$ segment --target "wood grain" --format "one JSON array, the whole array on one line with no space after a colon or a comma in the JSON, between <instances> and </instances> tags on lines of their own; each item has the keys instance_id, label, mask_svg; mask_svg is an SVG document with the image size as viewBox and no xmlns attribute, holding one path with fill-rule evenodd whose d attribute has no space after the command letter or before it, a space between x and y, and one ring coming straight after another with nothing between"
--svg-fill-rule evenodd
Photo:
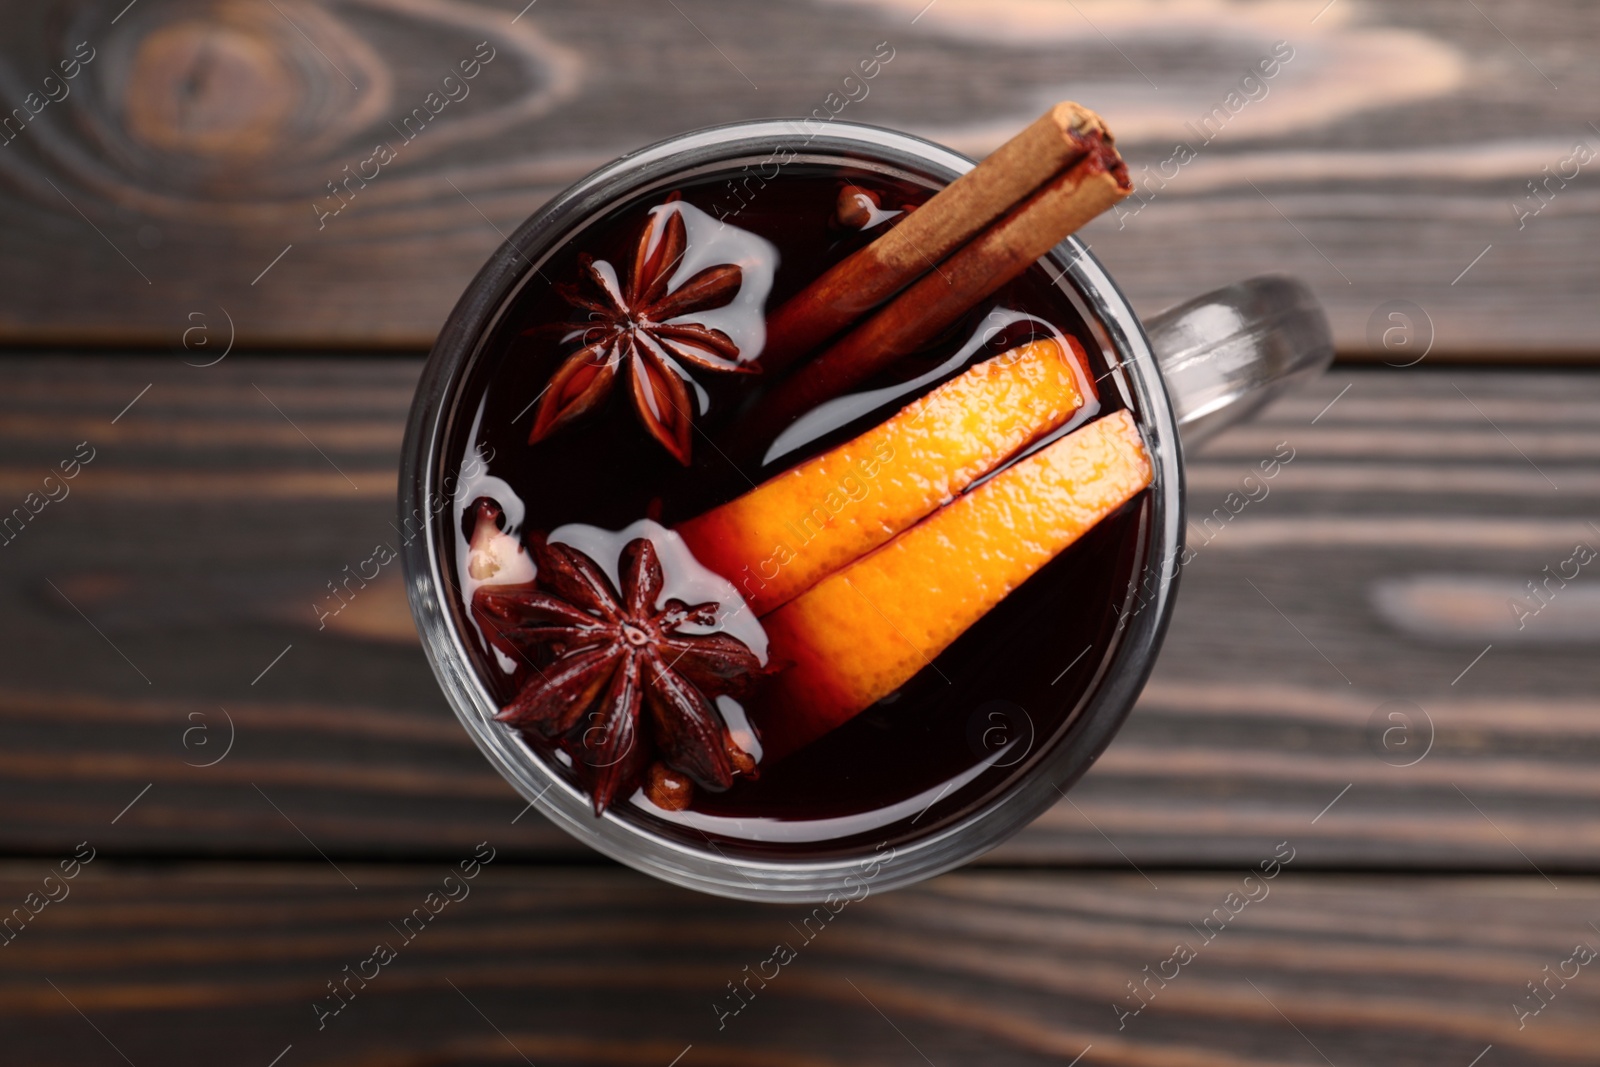
<instances>
[{"instance_id":1,"label":"wood grain","mask_svg":"<svg viewBox=\"0 0 1600 1067\"><path fill-rule=\"evenodd\" d=\"M1588 570L1519 631L1505 597L1569 557L1578 540L1599 547L1593 473L1600 380L1586 373L1434 372L1419 369L1337 372L1218 439L1189 465L1190 562L1164 652L1140 706L1105 756L1065 802L989 857L1007 863L1158 867L1249 863L1292 837L1305 867L1468 868L1539 875L1593 869L1600 850L1600 712L1594 630L1583 610ZM589 854L531 814L511 825L523 804L478 755L445 706L414 639L398 578L386 574L320 632L315 607L331 582L391 535L395 452L417 362L347 358L249 359L235 355L208 369L156 358L11 358L0 363L0 490L9 509L85 439L97 457L0 552L0 636L7 651L0 700L0 798L18 816L0 825L0 849L49 851L98 832L148 785L102 846L115 854L317 856L311 843L334 857L448 855L497 825L508 855L584 857ZM1384 600L1421 577L1478 598L1466 623ZM1261 460L1293 452L1274 478L1262 479Z\"/></svg>"},{"instance_id":2,"label":"wood grain","mask_svg":"<svg viewBox=\"0 0 1600 1067\"><path fill-rule=\"evenodd\" d=\"M982 0L808 0L783 6L700 0L673 5L631 0L281 0L143 0L120 14L90 0L22 0L9 6L0 59L0 105L24 110L0 142L0 343L141 345L178 351L199 320L246 346L425 347L468 280L513 225L578 176L624 152L683 130L744 118L822 113L912 131L982 155L1062 96L1080 99L1109 117L1147 202L1090 226L1088 239L1144 312L1247 275L1281 269L1305 276L1329 307L1343 355L1392 356L1380 343L1392 300L1410 300L1411 353L1432 341L1439 356L1586 360L1593 351L1598 197L1588 171L1564 166L1579 142L1599 149L1597 75L1579 44L1600 33L1600 10L1571 0L1497 7L1442 0L1327 5L1321 0L1196 5L1177 13L1157 0L1046 5ZM482 41L495 55L458 102L446 103L410 141L403 122ZM882 41L895 53L865 97L842 80ZM1272 79L1227 99L1278 40L1294 52ZM95 57L67 84L43 82L82 43ZM397 158L335 193L383 142ZM1196 156L1162 169L1182 140Z\"/></svg>"},{"instance_id":3,"label":"wood grain","mask_svg":"<svg viewBox=\"0 0 1600 1067\"><path fill-rule=\"evenodd\" d=\"M1313 878L1288 870L1248 890L1259 899L1222 924L1199 925L1242 886L1241 875L1161 875L1156 888L1135 875L967 873L845 904L824 922L806 908L733 904L665 887L626 871L575 871L489 865L408 942L396 930L451 868L344 866L352 888L324 864L227 866L161 872L120 867L98 858L5 947L0 985L0 1035L17 1067L65 1063L231 1063L400 1067L440 1064L772 1064L1067 1064L1091 1067L1286 1067L1328 1062L1465 1067L1492 1045L1492 1063L1590 1064L1600 1028L1600 985L1587 967L1563 986L1550 982L1547 1007L1519 1022L1513 1002L1537 1007L1526 987L1571 958L1575 943L1600 944L1589 922L1600 903L1600 884L1566 877L1556 892L1537 879ZM319 1028L314 1004L337 1007L327 985L355 972L382 942L398 955ZM44 865L10 863L0 887L6 901L36 890ZM1154 972L1145 1007L1129 992L1128 985ZM785 966L763 965L781 942L795 954ZM743 1010L728 988L754 974ZM1196 957L1180 968L1166 964L1181 943Z\"/></svg>"},{"instance_id":4,"label":"wood grain","mask_svg":"<svg viewBox=\"0 0 1600 1067\"><path fill-rule=\"evenodd\" d=\"M1600 602L1590 574L1528 592L1582 544L1600 547L1600 380L1591 373L1436 370L1439 361L1593 361L1598 200L1589 171L1529 192L1581 144L1599 146L1592 4L1242 3L807 0L785 5L627 0L118 0L18 0L0 42L0 346L0 558L0 886L0 1039L7 1064L489 1065L962 1063L1220 1067L1593 1063L1600 979L1550 979L1579 943L1600 946L1600 702ZM607 864L544 822L483 762L447 709L415 644L398 575L385 575L321 630L314 607L329 583L391 535L397 449L419 362L349 355L349 349L422 349L502 234L580 175L632 148L699 125L832 107L853 66L886 40L896 59L840 117L906 129L980 156L1063 96L1096 106L1116 127L1144 197L1085 234L1144 313L1244 275L1284 269L1307 277L1330 310L1342 357L1422 367L1335 373L1218 440L1188 464L1191 560L1162 660L1129 725L1067 801L970 871L849 905L811 942L806 912L696 897ZM1295 57L1172 177L1159 169L1280 39ZM481 840L498 859L411 944L394 930ZM313 1005L383 940L400 956L320 1031ZM1294 863L1212 941L1198 928L1281 846ZM400 126L482 42L495 58L411 140ZM79 840L99 850L65 898L16 925ZM14 514L81 445L94 451L67 495L17 523ZM729 986L758 970L782 941L798 955L735 1016ZM1135 1017L1130 984L1171 958L1178 942L1199 950ZM400 146L377 178L333 189L381 143ZM63 99L40 106L79 45L91 52ZM37 345L99 347L106 356L28 354ZM1259 464L1288 448L1295 457L1267 480ZM260 348L304 350L297 358L246 358Z\"/></svg>"}]
</instances>

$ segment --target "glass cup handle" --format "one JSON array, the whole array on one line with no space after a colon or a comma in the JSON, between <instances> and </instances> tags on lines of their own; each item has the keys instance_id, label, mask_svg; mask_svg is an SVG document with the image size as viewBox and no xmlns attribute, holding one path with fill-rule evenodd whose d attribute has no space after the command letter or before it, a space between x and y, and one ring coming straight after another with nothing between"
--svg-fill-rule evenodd
<instances>
[{"instance_id":1,"label":"glass cup handle","mask_svg":"<svg viewBox=\"0 0 1600 1067\"><path fill-rule=\"evenodd\" d=\"M1266 275L1245 280L1174 306L1146 320L1145 329L1154 349L1173 406L1185 452L1191 452L1226 427L1246 419L1289 388L1323 372L1334 356L1333 340L1326 315L1306 284L1284 275Z\"/></svg>"}]
</instances>

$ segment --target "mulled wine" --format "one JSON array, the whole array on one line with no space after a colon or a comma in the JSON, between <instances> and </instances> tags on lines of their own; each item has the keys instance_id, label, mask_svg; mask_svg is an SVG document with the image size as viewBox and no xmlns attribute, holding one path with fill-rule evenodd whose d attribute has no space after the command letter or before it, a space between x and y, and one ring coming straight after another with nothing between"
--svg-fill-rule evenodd
<instances>
[{"instance_id":1,"label":"mulled wine","mask_svg":"<svg viewBox=\"0 0 1600 1067\"><path fill-rule=\"evenodd\" d=\"M1007 539L1017 517L1046 512L1067 476L1118 470L1140 448L1123 381L1070 292L1037 262L915 346L849 379L816 376L835 341L784 353L768 322L819 276L920 210L937 188L878 168L790 162L770 182L712 169L609 205L527 269L481 342L447 424L439 472L460 488L435 533L456 625L481 682L535 758L610 815L687 846L751 858L800 859L845 855L934 833L996 800L1053 749L1104 678L1146 563L1152 494L1124 478L1094 506L1071 502L1045 533L1063 544L1022 565Z\"/></svg>"}]
</instances>

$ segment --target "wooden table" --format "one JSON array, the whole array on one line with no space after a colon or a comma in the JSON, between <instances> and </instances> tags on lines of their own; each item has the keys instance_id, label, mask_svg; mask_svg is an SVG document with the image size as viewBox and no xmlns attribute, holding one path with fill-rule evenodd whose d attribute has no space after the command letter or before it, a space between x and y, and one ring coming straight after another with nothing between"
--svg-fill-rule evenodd
<instances>
[{"instance_id":1,"label":"wooden table","mask_svg":"<svg viewBox=\"0 0 1600 1067\"><path fill-rule=\"evenodd\" d=\"M1600 147L1593 41L1600 10L1575 3L1192 5L897 0L520 2L67 0L13 4L0 50L0 104L69 91L0 132L0 512L22 504L64 460L81 464L66 494L7 531L0 547L0 910L0 1036L6 1064L275 1065L1062 1063L1168 1066L1592 1064L1600 1060L1600 977L1575 946L1600 946L1600 603L1589 570L1534 601L1527 587L1600 539L1600 381L1593 369L1600 197L1573 146ZM911 129L978 154L1061 95L1102 108L1153 196L1086 235L1144 311L1247 274L1288 269L1311 281L1332 312L1342 363L1190 462L1191 562L1161 664L1128 726L1069 799L970 869L854 904L802 942L805 908L743 905L677 891L605 862L542 822L481 759L444 704L412 634L399 580L385 577L320 632L312 603L389 529L401 426L427 343L469 276L517 221L559 187L621 151L695 125L838 106L850 69L886 41L895 57L839 117ZM494 54L477 79L346 204L327 190L486 40ZM1278 40L1295 52L1163 187L1148 176ZM463 899L408 942L394 929L480 841L494 855ZM1256 461L1285 445L1294 452L1267 497L1205 526ZM346 1003L329 994L385 940L398 955ZM744 1003L730 996L784 941L798 957ZM1293 857L1262 900L1239 905L1244 875L1275 855Z\"/></svg>"}]
</instances>

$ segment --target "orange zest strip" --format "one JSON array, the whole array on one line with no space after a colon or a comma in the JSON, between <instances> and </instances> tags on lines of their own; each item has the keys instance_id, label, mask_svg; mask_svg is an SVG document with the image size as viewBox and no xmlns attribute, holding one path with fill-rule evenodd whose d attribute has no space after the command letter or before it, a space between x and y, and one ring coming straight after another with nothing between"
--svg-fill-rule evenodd
<instances>
[{"instance_id":1,"label":"orange zest strip","mask_svg":"<svg viewBox=\"0 0 1600 1067\"><path fill-rule=\"evenodd\" d=\"M764 620L774 661L791 664L773 679L759 727L768 758L780 757L827 733L907 682L1000 601L1093 526L1149 485L1153 472L1137 427L1128 412L1119 412L1085 426L1020 461L867 556L833 574Z\"/></svg>"},{"instance_id":2,"label":"orange zest strip","mask_svg":"<svg viewBox=\"0 0 1600 1067\"><path fill-rule=\"evenodd\" d=\"M750 492L676 528L701 562L734 582L754 612L763 616L918 522L1025 445L1066 421L1085 404L1084 389L1092 391L1082 347L1069 337L1070 354L1054 339L1035 341L974 366L855 439L772 478Z\"/></svg>"}]
</instances>

